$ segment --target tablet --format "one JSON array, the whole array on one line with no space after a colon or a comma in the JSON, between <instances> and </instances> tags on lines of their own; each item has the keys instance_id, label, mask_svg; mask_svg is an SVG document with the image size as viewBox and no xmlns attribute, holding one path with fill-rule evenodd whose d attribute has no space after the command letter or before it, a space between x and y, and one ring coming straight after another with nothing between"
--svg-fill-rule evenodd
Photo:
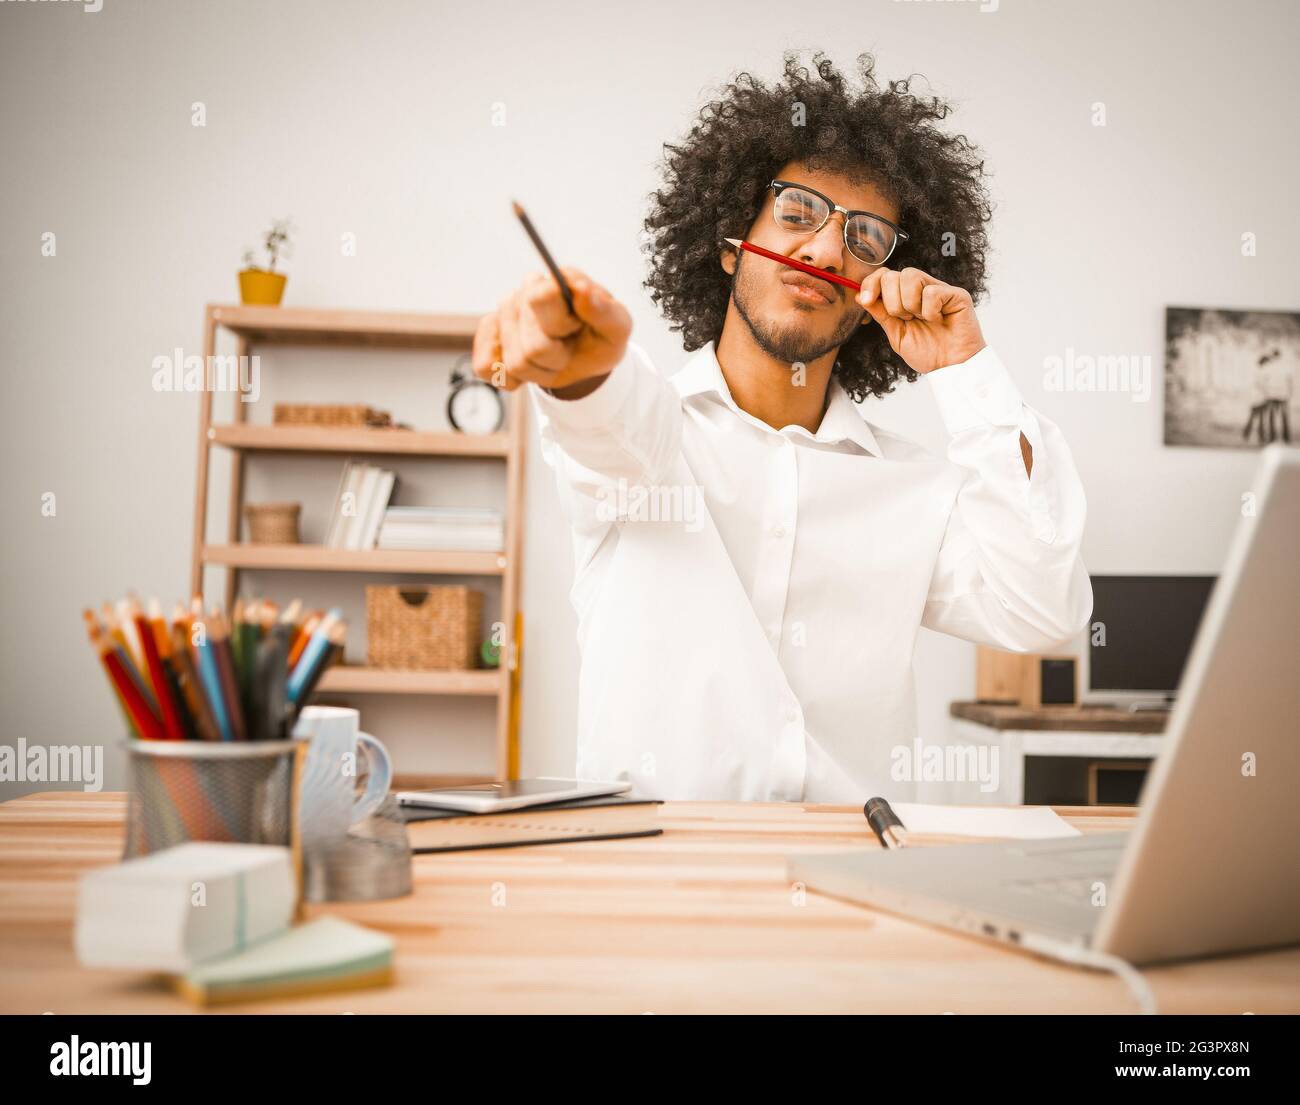
<instances>
[{"instance_id":1,"label":"tablet","mask_svg":"<svg viewBox=\"0 0 1300 1105\"><path fill-rule=\"evenodd\" d=\"M604 782L555 778L535 778L500 782L487 782L438 789L396 792L397 801L403 805L447 809L470 813L492 813L569 800L626 793L631 787L631 782Z\"/></svg>"}]
</instances>

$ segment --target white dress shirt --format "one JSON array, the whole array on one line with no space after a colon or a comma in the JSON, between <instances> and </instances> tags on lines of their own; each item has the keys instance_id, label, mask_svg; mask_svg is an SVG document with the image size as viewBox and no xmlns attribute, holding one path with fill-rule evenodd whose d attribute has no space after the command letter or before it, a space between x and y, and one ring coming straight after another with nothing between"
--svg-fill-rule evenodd
<instances>
[{"instance_id":1,"label":"white dress shirt","mask_svg":"<svg viewBox=\"0 0 1300 1105\"><path fill-rule=\"evenodd\" d=\"M1047 649L1079 632L1091 612L1091 586L1079 554L1085 515L1085 497L1066 445L1055 424L1028 408L993 348L926 375L951 438L946 461L865 421L845 391L832 379L826 411L816 435L796 425L774 430L735 405L710 343L669 380L659 375L634 342L624 358L594 392L578 400L560 400L532 387L544 459L555 469L575 548L574 602L581 656L576 774L583 779L630 780L639 794L669 799L860 802L877 792L905 798L889 771L899 746L911 749L916 729L912 658L919 625L1013 651ZM1032 477L1025 472L1019 440L1022 432L1033 448Z\"/></svg>"}]
</instances>

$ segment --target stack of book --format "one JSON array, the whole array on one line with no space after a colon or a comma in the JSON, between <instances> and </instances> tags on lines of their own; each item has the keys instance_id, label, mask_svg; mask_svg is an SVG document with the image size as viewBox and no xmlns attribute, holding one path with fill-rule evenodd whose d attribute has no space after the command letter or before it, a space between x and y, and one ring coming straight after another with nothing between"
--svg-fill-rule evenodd
<instances>
[{"instance_id":1,"label":"stack of book","mask_svg":"<svg viewBox=\"0 0 1300 1105\"><path fill-rule=\"evenodd\" d=\"M503 515L498 511L487 509L433 507L389 507L384 514L378 535L377 547L381 549L483 551L501 551L505 544Z\"/></svg>"},{"instance_id":2,"label":"stack of book","mask_svg":"<svg viewBox=\"0 0 1300 1105\"><path fill-rule=\"evenodd\" d=\"M374 548L381 524L396 483L396 473L368 464L347 462L344 467L335 502L330 524L324 543L329 548L345 550L361 550Z\"/></svg>"}]
</instances>

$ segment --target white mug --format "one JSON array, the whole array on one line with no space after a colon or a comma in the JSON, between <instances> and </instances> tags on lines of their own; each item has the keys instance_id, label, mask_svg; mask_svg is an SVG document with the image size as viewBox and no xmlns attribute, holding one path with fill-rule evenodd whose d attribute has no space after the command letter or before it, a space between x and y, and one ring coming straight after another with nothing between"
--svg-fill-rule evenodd
<instances>
[{"instance_id":1,"label":"white mug","mask_svg":"<svg viewBox=\"0 0 1300 1105\"><path fill-rule=\"evenodd\" d=\"M388 793L392 775L391 761L385 748L376 738L359 730L359 712L354 708L312 705L303 708L294 730L294 737L310 739L300 794L300 826L304 844L324 844L341 841L349 829L374 812ZM368 767L367 785L363 795L356 795L359 751L365 755Z\"/></svg>"}]
</instances>

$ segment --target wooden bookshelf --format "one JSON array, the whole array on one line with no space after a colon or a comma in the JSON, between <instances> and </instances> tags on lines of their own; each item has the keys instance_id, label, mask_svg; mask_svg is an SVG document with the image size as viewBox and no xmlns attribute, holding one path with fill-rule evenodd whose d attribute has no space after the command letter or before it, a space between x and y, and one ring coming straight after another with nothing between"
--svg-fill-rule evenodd
<instances>
[{"instance_id":1,"label":"wooden bookshelf","mask_svg":"<svg viewBox=\"0 0 1300 1105\"><path fill-rule=\"evenodd\" d=\"M478 315L461 315L281 307L209 305L209 315L214 325L223 327L250 344L338 345L428 349L470 347L478 322Z\"/></svg>"},{"instance_id":2,"label":"wooden bookshelf","mask_svg":"<svg viewBox=\"0 0 1300 1105\"><path fill-rule=\"evenodd\" d=\"M526 404L509 400L506 431L478 437L445 431L269 425L247 422L249 404L234 401L232 422L214 423L211 367L220 328L234 335L237 356L248 356L260 345L324 345L360 348L467 350L471 345L479 317L470 315L220 305L211 303L205 310L204 342L205 388L201 395L191 580L192 593L202 593L205 566L225 569L225 607L233 605L242 571L260 570L496 577L501 579L501 620L510 633L500 669L461 671L390 671L349 664L332 669L323 675L320 691L369 695L471 696L496 698L495 779L518 777L522 622L520 605ZM493 458L504 462L506 489L505 548L499 552L368 550L339 550L317 545L257 545L240 542L245 457L261 453L287 453L334 458L353 455L423 458ZM217 446L231 452L228 523L224 543L207 541L210 453Z\"/></svg>"},{"instance_id":3,"label":"wooden bookshelf","mask_svg":"<svg viewBox=\"0 0 1300 1105\"><path fill-rule=\"evenodd\" d=\"M338 665L328 670L322 677L319 690L338 693L492 696L500 694L503 679L501 671L496 669L465 671L411 671L379 669L353 665Z\"/></svg>"},{"instance_id":4,"label":"wooden bookshelf","mask_svg":"<svg viewBox=\"0 0 1300 1105\"><path fill-rule=\"evenodd\" d=\"M398 456L457 457L509 457L511 444L510 434L504 432L480 436L448 432L425 432L395 429L360 429L329 427L233 424L211 426L207 434L212 444L253 452L298 452L310 454L330 454L337 453Z\"/></svg>"},{"instance_id":5,"label":"wooden bookshelf","mask_svg":"<svg viewBox=\"0 0 1300 1105\"><path fill-rule=\"evenodd\" d=\"M503 553L470 551L404 550L340 550L318 545L241 544L206 546L203 550L203 563L238 569L258 569L312 571L339 571L381 573L410 573L436 575L503 575L508 567Z\"/></svg>"}]
</instances>

